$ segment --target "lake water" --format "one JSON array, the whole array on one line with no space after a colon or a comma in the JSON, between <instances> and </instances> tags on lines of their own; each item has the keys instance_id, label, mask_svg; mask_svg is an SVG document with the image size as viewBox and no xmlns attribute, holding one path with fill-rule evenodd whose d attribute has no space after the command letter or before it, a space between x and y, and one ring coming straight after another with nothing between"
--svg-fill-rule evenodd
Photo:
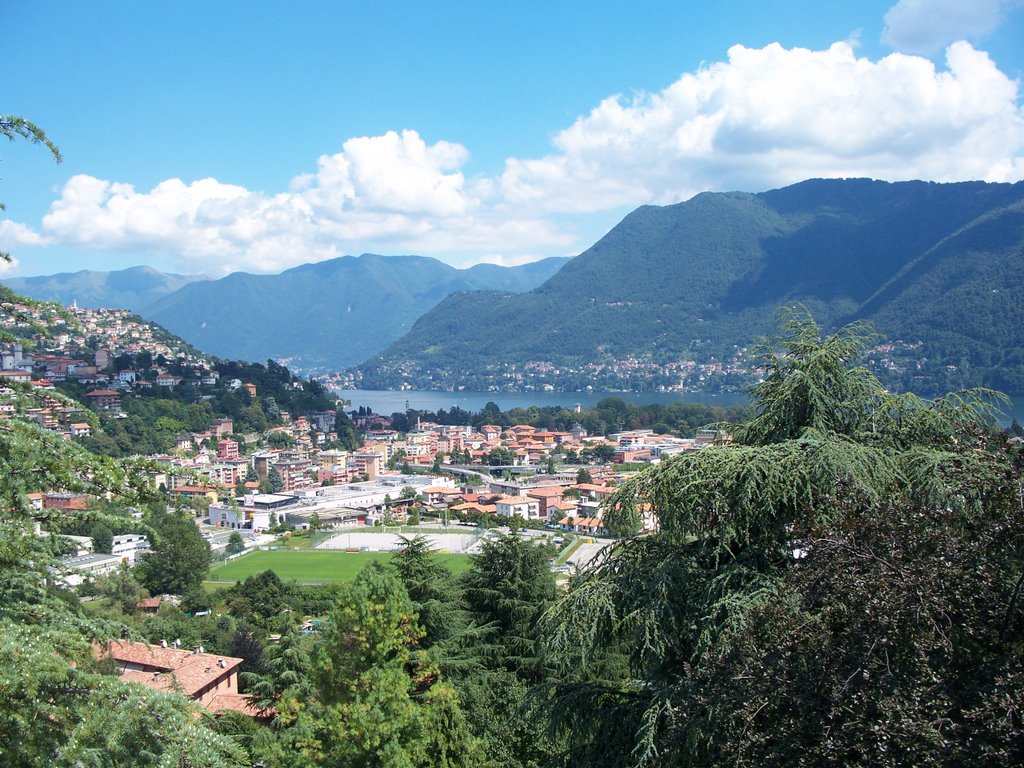
<instances>
[{"instance_id":1,"label":"lake water","mask_svg":"<svg viewBox=\"0 0 1024 768\"><path fill-rule=\"evenodd\" d=\"M411 409L435 412L440 409L450 410L453 405L470 412L480 411L489 402L495 402L503 411L518 407L563 406L572 409L577 403L583 408L593 407L605 397L618 397L627 402L641 405L683 402L726 407L744 403L748 400L743 394L727 394L635 392L471 392L351 390L339 390L337 395L351 402L351 408L366 406L376 413L386 415ZM1014 398L1001 421L1005 427L1015 418L1024 424L1024 398Z\"/></svg>"}]
</instances>

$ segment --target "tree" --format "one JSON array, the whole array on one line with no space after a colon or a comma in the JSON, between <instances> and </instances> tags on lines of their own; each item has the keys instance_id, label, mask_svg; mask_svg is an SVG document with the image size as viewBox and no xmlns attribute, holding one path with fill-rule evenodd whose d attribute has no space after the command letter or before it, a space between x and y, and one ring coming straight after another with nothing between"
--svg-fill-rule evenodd
<instances>
[{"instance_id":1,"label":"tree","mask_svg":"<svg viewBox=\"0 0 1024 768\"><path fill-rule=\"evenodd\" d=\"M335 431L337 435L338 442L343 449L351 451L358 449L362 441L354 424L346 411L342 408L337 408L335 416Z\"/></svg>"},{"instance_id":2,"label":"tree","mask_svg":"<svg viewBox=\"0 0 1024 768\"><path fill-rule=\"evenodd\" d=\"M112 553L113 543L113 532L110 527L101 522L96 522L90 526L89 534L92 539L94 552L108 554Z\"/></svg>"},{"instance_id":3,"label":"tree","mask_svg":"<svg viewBox=\"0 0 1024 768\"><path fill-rule=\"evenodd\" d=\"M490 466L508 466L513 464L515 460L515 455L510 449L502 447L498 447L491 450L487 455L487 464Z\"/></svg>"},{"instance_id":4,"label":"tree","mask_svg":"<svg viewBox=\"0 0 1024 768\"><path fill-rule=\"evenodd\" d=\"M613 445L606 443L601 443L596 445L592 449L592 455L594 459L601 463L610 463L613 459L615 455L615 449Z\"/></svg>"},{"instance_id":5,"label":"tree","mask_svg":"<svg viewBox=\"0 0 1024 768\"><path fill-rule=\"evenodd\" d=\"M268 471L267 482L272 493L277 493L284 489L284 482L279 470L276 466L272 465Z\"/></svg>"},{"instance_id":6,"label":"tree","mask_svg":"<svg viewBox=\"0 0 1024 768\"><path fill-rule=\"evenodd\" d=\"M112 573L97 578L95 586L97 594L104 598L108 605L116 606L126 615L131 616L136 612L139 602L148 596L148 593L136 579L126 564L122 564L117 570Z\"/></svg>"},{"instance_id":7,"label":"tree","mask_svg":"<svg viewBox=\"0 0 1024 768\"><path fill-rule=\"evenodd\" d=\"M321 524L321 520L318 512L314 511L310 516L308 522L310 532L315 532L319 529Z\"/></svg>"},{"instance_id":8,"label":"tree","mask_svg":"<svg viewBox=\"0 0 1024 768\"><path fill-rule=\"evenodd\" d=\"M166 592L180 595L199 587L205 578L211 559L210 547L189 515L183 512L177 511L172 513L158 514L151 522L156 536L151 545L152 553L137 566L142 582L153 595Z\"/></svg>"},{"instance_id":9,"label":"tree","mask_svg":"<svg viewBox=\"0 0 1024 768\"><path fill-rule=\"evenodd\" d=\"M490 626L494 632L494 640L502 650L496 657L499 665L509 668L529 683L540 680L541 658L536 622L555 597L555 583L542 549L513 535L483 540L480 554L473 558L473 564L462 579L468 609L478 626Z\"/></svg>"},{"instance_id":10,"label":"tree","mask_svg":"<svg viewBox=\"0 0 1024 768\"><path fill-rule=\"evenodd\" d=\"M60 765L138 764L141 754L152 764L185 764L213 767L242 766L244 755L230 740L209 730L196 718L194 705L179 695L148 690L99 673L93 657L93 640L122 634L123 628L84 613L75 597L54 583L63 568L49 538L34 535L37 524L48 530L60 518L101 518L102 512L35 510L27 494L56 489L102 497L110 496L128 504L141 504L153 497L144 480L157 467L150 462L102 458L18 415L43 404L42 397L28 388L9 384L0 397L16 414L4 421L0 436L3 470L0 474L0 696L0 764L14 768ZM15 116L0 117L0 133L12 140L21 137L45 145L58 160L59 153L38 126ZM17 307L39 305L0 286L0 315L18 325L29 321ZM61 401L59 393L46 394Z\"/></svg>"},{"instance_id":11,"label":"tree","mask_svg":"<svg viewBox=\"0 0 1024 768\"><path fill-rule=\"evenodd\" d=\"M429 648L448 643L465 629L467 621L460 591L451 572L432 556L431 545L425 537L417 536L411 538L401 537L401 548L392 556L391 565L406 589L423 631L419 642L422 647Z\"/></svg>"},{"instance_id":12,"label":"tree","mask_svg":"<svg viewBox=\"0 0 1024 768\"><path fill-rule=\"evenodd\" d=\"M238 531L234 531L229 535L228 543L225 550L226 554L231 555L237 554L245 550L245 545L240 533Z\"/></svg>"},{"instance_id":13,"label":"tree","mask_svg":"<svg viewBox=\"0 0 1024 768\"><path fill-rule=\"evenodd\" d=\"M857 361L870 336L864 326L850 326L823 340L811 316L799 310L786 315L783 335L761 344L765 379L754 391L755 415L732 431L735 442L672 458L630 480L616 491L605 515L610 524L648 509L658 519L659 532L628 539L575 579L545 628L566 668L551 700L553 723L572 734L579 765L608 765L608 754L623 756L618 764L683 763L690 765L793 764L961 765L967 760L995 765L1023 759L1024 728L995 714L1024 707L1021 631L1024 624L1019 601L1024 533L1019 507L1020 470L988 429L989 403L984 392L957 394L929 403L910 395L890 395Z\"/></svg>"},{"instance_id":14,"label":"tree","mask_svg":"<svg viewBox=\"0 0 1024 768\"><path fill-rule=\"evenodd\" d=\"M479 746L469 731L450 687L438 680L438 672L415 648L421 636L413 606L400 581L382 563L372 563L363 570L334 608L322 641L314 651L312 668L315 696L300 703L287 694L280 699L281 723L278 750L300 751L309 765L373 765L415 768L419 766L473 766L479 763Z\"/></svg>"},{"instance_id":15,"label":"tree","mask_svg":"<svg viewBox=\"0 0 1024 768\"><path fill-rule=\"evenodd\" d=\"M577 472L576 481L577 484L588 484L592 482L592 477L589 471L581 466Z\"/></svg>"}]
</instances>

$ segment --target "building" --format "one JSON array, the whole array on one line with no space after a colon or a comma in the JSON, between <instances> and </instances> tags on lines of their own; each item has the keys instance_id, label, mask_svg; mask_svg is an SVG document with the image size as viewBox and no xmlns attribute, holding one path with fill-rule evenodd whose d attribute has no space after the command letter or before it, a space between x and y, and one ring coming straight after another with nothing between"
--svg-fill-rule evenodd
<instances>
[{"instance_id":1,"label":"building","mask_svg":"<svg viewBox=\"0 0 1024 768\"><path fill-rule=\"evenodd\" d=\"M536 499L531 498L524 496L503 496L495 501L496 513L500 516L511 517L517 515L525 519L540 519L540 502Z\"/></svg>"},{"instance_id":2,"label":"building","mask_svg":"<svg viewBox=\"0 0 1024 768\"><path fill-rule=\"evenodd\" d=\"M91 553L62 558L61 563L66 572L59 581L70 587L78 586L88 579L98 576L115 572L122 564L122 557L118 555Z\"/></svg>"},{"instance_id":3,"label":"building","mask_svg":"<svg viewBox=\"0 0 1024 768\"><path fill-rule=\"evenodd\" d=\"M152 689L182 694L213 712L231 710L254 716L258 714L249 697L238 693L238 672L244 659L205 653L200 645L191 651L168 647L137 642L111 640L94 649L98 657L112 659L122 680L137 683Z\"/></svg>"},{"instance_id":4,"label":"building","mask_svg":"<svg viewBox=\"0 0 1024 768\"><path fill-rule=\"evenodd\" d=\"M102 390L95 390L86 394L87 402L98 410L121 410L121 404L120 395L117 391L101 389Z\"/></svg>"},{"instance_id":5,"label":"building","mask_svg":"<svg viewBox=\"0 0 1024 768\"><path fill-rule=\"evenodd\" d=\"M232 440L223 439L217 442L217 456L220 461L227 461L238 458L239 454L238 443Z\"/></svg>"},{"instance_id":6,"label":"building","mask_svg":"<svg viewBox=\"0 0 1024 768\"><path fill-rule=\"evenodd\" d=\"M565 488L558 486L547 486L543 487L531 488L525 490L525 496L532 499L536 499L539 503L539 516L545 520L549 517L551 509L562 501Z\"/></svg>"},{"instance_id":7,"label":"building","mask_svg":"<svg viewBox=\"0 0 1024 768\"><path fill-rule=\"evenodd\" d=\"M150 547L146 536L138 534L115 535L112 540L112 554L118 557L129 565L133 565L141 556L150 552Z\"/></svg>"}]
</instances>

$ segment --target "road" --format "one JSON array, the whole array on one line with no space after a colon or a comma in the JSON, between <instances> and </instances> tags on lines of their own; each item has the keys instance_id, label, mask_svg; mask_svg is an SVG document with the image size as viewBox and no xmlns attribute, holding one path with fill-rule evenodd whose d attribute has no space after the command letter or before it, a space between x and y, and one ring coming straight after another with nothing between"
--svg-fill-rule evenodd
<instances>
[{"instance_id":1,"label":"road","mask_svg":"<svg viewBox=\"0 0 1024 768\"><path fill-rule=\"evenodd\" d=\"M571 554L567 560L567 564L580 568L587 564L592 560L605 548L615 543L613 540L605 539L594 539L594 543L583 543Z\"/></svg>"}]
</instances>

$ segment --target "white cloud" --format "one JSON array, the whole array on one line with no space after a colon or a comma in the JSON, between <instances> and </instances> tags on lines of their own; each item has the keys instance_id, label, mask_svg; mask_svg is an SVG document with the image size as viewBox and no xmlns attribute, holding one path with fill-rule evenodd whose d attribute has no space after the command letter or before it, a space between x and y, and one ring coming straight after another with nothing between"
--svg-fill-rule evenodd
<instances>
[{"instance_id":1,"label":"white cloud","mask_svg":"<svg viewBox=\"0 0 1024 768\"><path fill-rule=\"evenodd\" d=\"M920 178L942 181L962 179L1018 180L1024 172L1024 113L1018 105L1018 85L998 70L987 55L962 42L948 48L946 71L939 71L926 59L896 53L876 62L856 57L849 43L837 43L824 51L785 49L776 44L757 50L734 45L725 61L685 75L660 93L608 98L553 139L557 153L537 161L508 160L501 183L505 198L524 206L542 206L568 212L601 210L619 204L646 202L670 203L704 190L759 190L817 176L839 177L868 176L890 180Z\"/></svg>"},{"instance_id":2,"label":"white cloud","mask_svg":"<svg viewBox=\"0 0 1024 768\"><path fill-rule=\"evenodd\" d=\"M0 259L0 276L17 273L19 265L18 259L11 257L9 261L4 259Z\"/></svg>"},{"instance_id":3,"label":"white cloud","mask_svg":"<svg viewBox=\"0 0 1024 768\"><path fill-rule=\"evenodd\" d=\"M948 47L944 69L916 55L894 54L877 61L857 57L850 42L838 42L826 50L786 49L777 44L758 49L733 46L726 60L686 74L660 92L609 97L553 137L551 154L538 158L510 158L496 178L467 178L462 170L470 154L462 145L442 140L429 145L415 130L348 139L337 154L320 156L314 172L296 174L285 192L267 193L208 179L189 182L171 178L144 192L126 184L80 175L70 178L37 232L14 222L0 223L0 244L38 246L50 243L135 252L172 254L186 270L212 274L234 270L275 271L300 263L365 251L442 255L451 261L517 263L539 254L565 254L585 247L572 232L589 214L618 211L641 204L678 202L704 190L762 190L813 177L1015 181L1024 176L1024 120L1017 83L1001 72L986 54L961 41Z\"/></svg>"},{"instance_id":4,"label":"white cloud","mask_svg":"<svg viewBox=\"0 0 1024 768\"><path fill-rule=\"evenodd\" d=\"M978 41L997 29L1009 11L1021 4L1020 0L915 0L899 0L884 16L885 25L882 35L882 41L897 50L928 55L941 51L947 44L960 40Z\"/></svg>"},{"instance_id":5,"label":"white cloud","mask_svg":"<svg viewBox=\"0 0 1024 768\"><path fill-rule=\"evenodd\" d=\"M0 251L9 251L19 247L30 247L47 245L49 240L24 224L8 220L0 220Z\"/></svg>"}]
</instances>

